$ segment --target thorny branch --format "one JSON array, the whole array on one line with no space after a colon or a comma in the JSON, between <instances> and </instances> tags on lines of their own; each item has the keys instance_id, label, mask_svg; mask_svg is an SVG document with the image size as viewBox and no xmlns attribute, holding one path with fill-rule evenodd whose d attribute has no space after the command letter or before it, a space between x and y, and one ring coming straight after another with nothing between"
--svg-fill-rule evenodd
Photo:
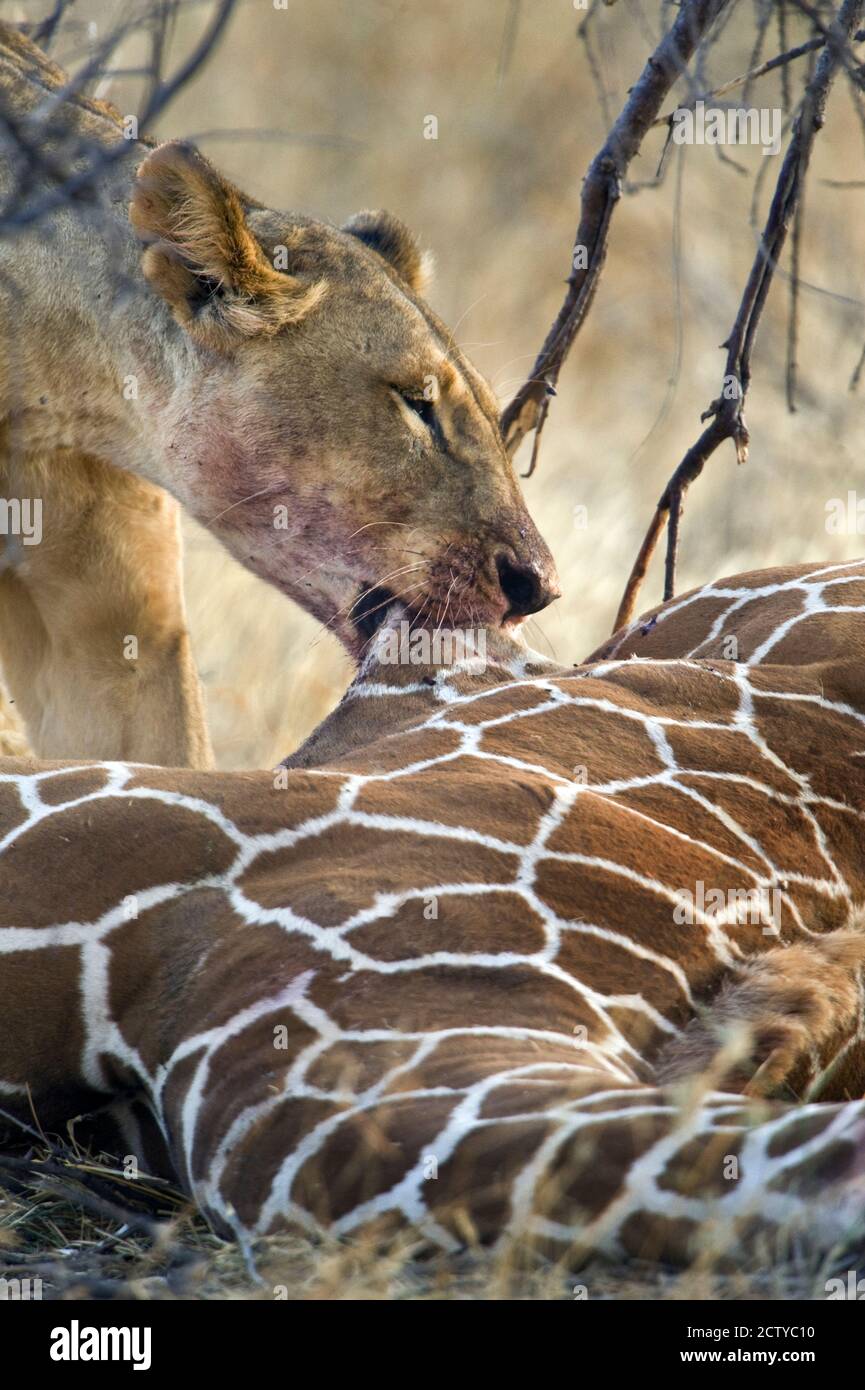
<instances>
[{"instance_id":1,"label":"thorny branch","mask_svg":"<svg viewBox=\"0 0 865 1390\"><path fill-rule=\"evenodd\" d=\"M586 266L571 266L565 299L527 379L502 413L501 426L509 453L513 455L524 437L534 429L539 437L547 412L545 401L555 393L560 370L591 305L605 262L611 220L629 167L660 110L661 105L700 43L731 0L685 0L672 26L651 55L600 151L593 159L583 184L580 219L574 246L585 248ZM533 464L538 457L536 437Z\"/></svg>"},{"instance_id":2,"label":"thorny branch","mask_svg":"<svg viewBox=\"0 0 865 1390\"><path fill-rule=\"evenodd\" d=\"M101 175L135 149L135 141L120 136L112 145L83 144L77 139L71 141L62 124L62 102L85 91L91 81L104 75L104 64L123 38L137 29L151 29L151 62L146 70L147 90L138 119L139 130L144 133L207 61L223 34L236 5L236 0L218 0L207 27L194 48L173 74L162 75L167 24L177 7L160 1L143 14L137 13L114 29L83 69L64 87L49 96L35 119L30 115L22 118L0 105L0 138L11 152L16 165L16 182L0 213L0 233L10 233L35 222L62 205L88 198ZM66 0L60 0L51 15L33 36L37 41L48 42L66 7ZM50 185L31 200L29 196L40 174L48 179Z\"/></svg>"},{"instance_id":3,"label":"thorny branch","mask_svg":"<svg viewBox=\"0 0 865 1390\"><path fill-rule=\"evenodd\" d=\"M750 362L754 341L770 285L791 223L801 204L802 191L816 135L823 125L827 98L840 66L845 65L845 45L853 38L865 10L865 0L845 0L834 24L826 33L827 40L806 89L779 175L763 232L731 333L723 346L727 348L722 391L700 418L710 422L682 459L663 491L635 562L616 617L614 632L632 620L638 592L664 524L668 531L664 594L665 601L674 595L681 511L684 495L719 445L729 439L734 443L739 463L747 459L748 432L744 416L744 402L750 383Z\"/></svg>"}]
</instances>

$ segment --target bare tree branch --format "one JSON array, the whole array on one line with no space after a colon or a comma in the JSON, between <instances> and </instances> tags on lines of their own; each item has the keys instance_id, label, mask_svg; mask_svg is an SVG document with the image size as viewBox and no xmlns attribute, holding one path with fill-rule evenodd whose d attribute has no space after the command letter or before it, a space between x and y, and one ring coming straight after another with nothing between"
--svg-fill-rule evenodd
<instances>
[{"instance_id":1,"label":"bare tree branch","mask_svg":"<svg viewBox=\"0 0 865 1390\"><path fill-rule=\"evenodd\" d=\"M704 93L693 101L681 103L675 110L693 110L697 100L709 101L722 97L741 86L747 87L749 83L804 56L811 54L824 47L827 41L826 37L822 35L779 54L744 73ZM669 125L677 111L673 110L659 117L653 122L653 126ZM853 42L865 41L865 30L859 30L852 37Z\"/></svg>"},{"instance_id":2,"label":"bare tree branch","mask_svg":"<svg viewBox=\"0 0 865 1390\"><path fill-rule=\"evenodd\" d=\"M565 299L527 379L503 412L500 425L509 451L512 455L528 432L539 431L548 412L541 410L547 396L554 393L561 368L590 307L605 261L611 220L628 169L659 112L663 102L698 47L731 0L684 0L674 23L650 57L605 142L590 165L582 188L580 220L575 239L575 248L585 248L585 266L571 266Z\"/></svg>"},{"instance_id":3,"label":"bare tree branch","mask_svg":"<svg viewBox=\"0 0 865 1390\"><path fill-rule=\"evenodd\" d=\"M684 495L719 445L729 438L735 444L738 462L746 461L749 438L743 412L744 402L750 383L750 361L755 337L771 282L791 222L799 205L816 133L823 127L827 97L840 67L845 65L846 45L851 40L862 17L865 0L845 0L835 21L826 34L827 40L807 86L775 188L773 199L733 328L725 344L727 354L721 392L701 418L710 422L676 469L663 492L635 562L616 616L614 632L632 620L639 589L666 519L668 534L664 595L665 601L674 595L680 518Z\"/></svg>"},{"instance_id":4,"label":"bare tree branch","mask_svg":"<svg viewBox=\"0 0 865 1390\"><path fill-rule=\"evenodd\" d=\"M116 29L85 68L42 104L39 121L18 119L11 111L0 109L0 133L4 132L20 165L15 186L0 213L0 232L8 234L36 222L60 206L92 196L94 184L110 168L136 149L136 141L119 136L114 144L83 147L79 140L63 140L62 103L82 92L91 79L102 74L104 60L126 34L142 25L138 16ZM191 53L173 74L163 79L158 67L162 63L165 28L176 6L161 4L149 17L154 20L150 87L139 116L139 129L144 133L208 59L221 38L236 5L236 0L219 0L209 24ZM48 176L51 186L29 202L27 198L39 175ZM51 152L51 140L61 142L57 153Z\"/></svg>"}]
</instances>

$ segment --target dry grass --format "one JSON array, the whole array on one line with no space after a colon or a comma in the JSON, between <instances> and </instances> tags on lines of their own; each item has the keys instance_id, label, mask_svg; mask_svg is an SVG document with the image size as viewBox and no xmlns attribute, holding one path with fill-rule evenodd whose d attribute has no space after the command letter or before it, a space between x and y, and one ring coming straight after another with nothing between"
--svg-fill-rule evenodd
<instances>
[{"instance_id":1,"label":"dry grass","mask_svg":"<svg viewBox=\"0 0 865 1390\"><path fill-rule=\"evenodd\" d=\"M834 1251L807 1250L800 1237L775 1236L772 1246L755 1239L750 1264L729 1258L722 1247L708 1241L706 1252L690 1269L674 1269L650 1259L582 1264L576 1271L519 1242L495 1253L478 1249L451 1256L424 1253L421 1241L407 1232L385 1247L379 1242L321 1240L285 1235L257 1241L251 1252L217 1238L179 1190L143 1175L133 1184L104 1154L95 1160L62 1144L31 1153L35 1165L30 1176L0 1171L0 1279L42 1279L42 1299L231 1301L360 1300L404 1301L455 1300L804 1300L825 1298L826 1279L861 1265L865 1252L865 1223ZM38 1170L47 1163L58 1176L48 1177Z\"/></svg>"}]
</instances>

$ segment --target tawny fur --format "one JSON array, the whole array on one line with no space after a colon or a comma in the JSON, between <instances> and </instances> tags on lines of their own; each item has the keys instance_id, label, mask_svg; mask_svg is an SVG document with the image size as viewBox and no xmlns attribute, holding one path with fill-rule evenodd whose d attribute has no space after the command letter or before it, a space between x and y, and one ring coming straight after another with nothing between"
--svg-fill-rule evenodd
<instances>
[{"instance_id":1,"label":"tawny fur","mask_svg":"<svg viewBox=\"0 0 865 1390\"><path fill-rule=\"evenodd\" d=\"M662 1053L655 1069L658 1082L665 1084L713 1071L713 1083L757 1096L774 1094L806 1059L855 1028L862 1002L859 974L865 959L865 910L857 908L846 927L820 939L777 948L748 962L736 980L725 983L715 998Z\"/></svg>"},{"instance_id":2,"label":"tawny fur","mask_svg":"<svg viewBox=\"0 0 865 1390\"><path fill-rule=\"evenodd\" d=\"M147 247L143 261L144 276L169 305L178 323L203 345L217 351L230 350L234 335L274 334L285 325L299 322L318 305L328 288L325 278L305 280L276 271L248 229L240 195L193 146L177 140L158 147L140 166L130 206L130 221ZM197 283L202 277L214 284L204 313L197 301Z\"/></svg>"},{"instance_id":3,"label":"tawny fur","mask_svg":"<svg viewBox=\"0 0 865 1390\"><path fill-rule=\"evenodd\" d=\"M159 490L169 493L243 564L299 603L358 656L365 639L351 615L362 591L393 585L421 611L460 628L499 624L511 610L498 562L503 558L538 575L549 598L557 589L553 560L530 520L502 439L495 396L418 293L424 260L410 231L390 213L364 213L341 229L302 215L269 210L240 193L188 143L140 143L122 160L106 159L87 201L58 208L0 243L0 316L16 328L0 342L0 499L41 499L47 543L28 545L0 535L0 663L36 754L183 764L208 762L202 703L183 614L176 507ZM11 26L0 23L0 105L33 127L39 147L62 168L87 152L124 146L122 118L108 105L75 99L45 102L70 81ZM0 196L19 197L19 170L0 150ZM434 430L414 406L436 381ZM26 195L38 199L57 190L37 177ZM126 638L135 637L141 659L132 676Z\"/></svg>"}]
</instances>

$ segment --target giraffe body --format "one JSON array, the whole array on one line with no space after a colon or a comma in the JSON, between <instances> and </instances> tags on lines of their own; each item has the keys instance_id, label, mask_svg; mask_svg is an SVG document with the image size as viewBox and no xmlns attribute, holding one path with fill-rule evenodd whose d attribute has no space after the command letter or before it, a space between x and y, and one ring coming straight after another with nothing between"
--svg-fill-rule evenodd
<instances>
[{"instance_id":1,"label":"giraffe body","mask_svg":"<svg viewBox=\"0 0 865 1390\"><path fill-rule=\"evenodd\" d=\"M750 624L740 659L612 656L580 668L555 668L498 636L487 663L446 670L383 666L375 652L335 713L278 774L195 773L121 764L53 765L5 761L0 782L0 1092L4 1109L29 1116L28 1088L44 1125L117 1099L153 1114L173 1170L221 1231L245 1239L287 1226L349 1235L411 1224L435 1247L529 1236L577 1261L589 1250L686 1261L711 1240L725 1245L798 1229L827 1245L845 1236L861 1212L865 1151L862 1016L856 931L840 932L865 893L862 833L865 804L865 562L728 581L724 601ZM720 1039L706 1080L689 1083L680 1061L706 1006L754 985L755 962L767 961L761 987L792 1013L805 1006L786 980L771 994L789 950L809 964L802 990L828 993L819 1033L730 1060ZM677 616L688 642L696 596ZM674 618L651 629L674 646Z\"/></svg>"}]
</instances>

